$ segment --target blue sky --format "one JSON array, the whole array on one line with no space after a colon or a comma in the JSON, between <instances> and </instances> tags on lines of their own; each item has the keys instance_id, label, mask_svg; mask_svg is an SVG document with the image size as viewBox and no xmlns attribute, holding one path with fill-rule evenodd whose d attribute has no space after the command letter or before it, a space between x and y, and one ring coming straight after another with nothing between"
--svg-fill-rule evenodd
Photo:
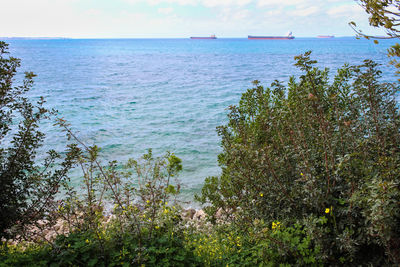
<instances>
[{"instance_id":1,"label":"blue sky","mask_svg":"<svg viewBox=\"0 0 400 267\"><path fill-rule=\"evenodd\" d=\"M219 37L245 37L249 35L283 35L290 31L297 37L305 37L326 34L338 36L350 36L355 34L347 23L354 20L366 33L383 35L382 31L377 30L368 26L368 17L364 10L353 0L1 0L0 36L7 37L61 37L84 38L153 38L184 37L215 34Z\"/></svg>"}]
</instances>

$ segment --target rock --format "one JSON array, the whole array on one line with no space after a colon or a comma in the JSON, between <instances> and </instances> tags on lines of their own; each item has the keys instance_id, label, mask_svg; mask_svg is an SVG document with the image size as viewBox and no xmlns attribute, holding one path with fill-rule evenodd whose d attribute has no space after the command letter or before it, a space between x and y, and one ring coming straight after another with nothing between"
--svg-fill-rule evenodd
<instances>
[{"instance_id":1,"label":"rock","mask_svg":"<svg viewBox=\"0 0 400 267\"><path fill-rule=\"evenodd\" d=\"M45 235L45 239L48 241L52 241L56 236L56 233L52 231L50 231Z\"/></svg>"},{"instance_id":2,"label":"rock","mask_svg":"<svg viewBox=\"0 0 400 267\"><path fill-rule=\"evenodd\" d=\"M182 217L185 219L191 219L189 220L193 219L194 215L195 215L196 211L195 209L189 209L185 211L184 212Z\"/></svg>"},{"instance_id":3,"label":"rock","mask_svg":"<svg viewBox=\"0 0 400 267\"><path fill-rule=\"evenodd\" d=\"M222 219L224 212L222 208L219 208L216 213L215 216L216 219Z\"/></svg>"},{"instance_id":4,"label":"rock","mask_svg":"<svg viewBox=\"0 0 400 267\"><path fill-rule=\"evenodd\" d=\"M200 209L201 210L197 210L193 217L194 220L201 220L205 219L206 215L204 211Z\"/></svg>"},{"instance_id":5,"label":"rock","mask_svg":"<svg viewBox=\"0 0 400 267\"><path fill-rule=\"evenodd\" d=\"M61 226L60 224L60 227L56 230L58 234L64 234L65 232L65 228L63 223Z\"/></svg>"},{"instance_id":6,"label":"rock","mask_svg":"<svg viewBox=\"0 0 400 267\"><path fill-rule=\"evenodd\" d=\"M48 224L49 222L46 220L38 220L36 223L41 227L42 227Z\"/></svg>"}]
</instances>

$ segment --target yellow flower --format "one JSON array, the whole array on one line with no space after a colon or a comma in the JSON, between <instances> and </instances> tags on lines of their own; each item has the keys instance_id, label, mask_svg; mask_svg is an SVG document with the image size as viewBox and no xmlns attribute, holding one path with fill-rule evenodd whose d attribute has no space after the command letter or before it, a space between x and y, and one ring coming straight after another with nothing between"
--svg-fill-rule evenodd
<instances>
[{"instance_id":1,"label":"yellow flower","mask_svg":"<svg viewBox=\"0 0 400 267\"><path fill-rule=\"evenodd\" d=\"M263 193L260 193L260 197L263 197Z\"/></svg>"},{"instance_id":2,"label":"yellow flower","mask_svg":"<svg viewBox=\"0 0 400 267\"><path fill-rule=\"evenodd\" d=\"M87 239L85 241L85 243L89 244L87 243L91 242Z\"/></svg>"},{"instance_id":3,"label":"yellow flower","mask_svg":"<svg viewBox=\"0 0 400 267\"><path fill-rule=\"evenodd\" d=\"M304 174L302 173L299 174L302 176L304 176Z\"/></svg>"},{"instance_id":4,"label":"yellow flower","mask_svg":"<svg viewBox=\"0 0 400 267\"><path fill-rule=\"evenodd\" d=\"M272 222L272 229L279 229L280 227L280 222Z\"/></svg>"},{"instance_id":5,"label":"yellow flower","mask_svg":"<svg viewBox=\"0 0 400 267\"><path fill-rule=\"evenodd\" d=\"M155 227L155 229L159 229L160 228L157 224Z\"/></svg>"},{"instance_id":6,"label":"yellow flower","mask_svg":"<svg viewBox=\"0 0 400 267\"><path fill-rule=\"evenodd\" d=\"M330 209L328 208L326 208L325 211L326 214L330 213Z\"/></svg>"},{"instance_id":7,"label":"yellow flower","mask_svg":"<svg viewBox=\"0 0 400 267\"><path fill-rule=\"evenodd\" d=\"M146 203L150 203L150 200L147 200Z\"/></svg>"}]
</instances>

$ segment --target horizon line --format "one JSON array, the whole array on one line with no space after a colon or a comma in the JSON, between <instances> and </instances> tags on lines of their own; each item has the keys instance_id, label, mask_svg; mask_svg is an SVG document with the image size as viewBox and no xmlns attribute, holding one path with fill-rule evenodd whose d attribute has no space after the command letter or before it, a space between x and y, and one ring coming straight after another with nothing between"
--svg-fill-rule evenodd
<instances>
[{"instance_id":1,"label":"horizon line","mask_svg":"<svg viewBox=\"0 0 400 267\"><path fill-rule=\"evenodd\" d=\"M29 36L0 36L0 39L190 39L191 37L192 36L184 37L74 37L52 36L39 36L35 37ZM242 37L244 36L236 37L238 36L234 36L232 37L218 37L215 39L246 39L249 37ZM335 38L350 37L357 37L354 35L331 35ZM313 36L293 36L296 38L319 38L317 37L321 35L317 35Z\"/></svg>"}]
</instances>

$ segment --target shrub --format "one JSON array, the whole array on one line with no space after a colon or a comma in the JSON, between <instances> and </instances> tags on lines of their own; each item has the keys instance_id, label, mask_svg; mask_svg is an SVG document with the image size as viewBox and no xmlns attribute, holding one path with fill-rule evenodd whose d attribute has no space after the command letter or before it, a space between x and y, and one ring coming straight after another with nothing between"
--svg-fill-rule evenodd
<instances>
[{"instance_id":1,"label":"shrub","mask_svg":"<svg viewBox=\"0 0 400 267\"><path fill-rule=\"evenodd\" d=\"M43 218L52 210L54 201L60 185L66 178L67 173L75 163L76 154L73 146L70 146L63 162L59 153L53 150L49 151L48 155L41 164L37 164L36 159L38 148L43 145L44 134L39 129L40 123L49 118L52 113L43 106L45 101L41 98L37 103L31 103L24 94L32 88L34 73L27 72L23 81L15 85L15 76L21 61L8 55L8 45L0 40L0 165L0 182L2 190L0 196L0 237L11 238L18 234L25 235L24 227L32 222Z\"/></svg>"},{"instance_id":2,"label":"shrub","mask_svg":"<svg viewBox=\"0 0 400 267\"><path fill-rule=\"evenodd\" d=\"M308 52L296 58L296 64L303 72L298 81L292 76L286 87L277 81L266 89L255 80L253 88L244 93L238 106L231 106L228 125L217 128L222 140L223 151L218 158L222 171L222 176L207 178L199 200L210 204L205 210L214 217L218 209L227 215L236 226L249 227L256 218L269 223L279 221L287 225L299 224L304 226L315 245L321 248L321 254L326 264L383 264L400 262L400 184L400 118L395 97L399 90L398 85L378 82L381 74L374 62L367 60L360 66L345 66L338 70L333 82L329 83L329 71L317 69Z\"/></svg>"},{"instance_id":3,"label":"shrub","mask_svg":"<svg viewBox=\"0 0 400 267\"><path fill-rule=\"evenodd\" d=\"M289 265L302 266L321 265L321 259L318 246L314 245L310 237L303 226L297 225L286 227L277 221L267 225L263 220L255 220L252 227L248 227L245 229L238 229L235 225L225 224L217 224L212 227L204 225L205 227L188 228L186 235L187 245L205 266L284 266Z\"/></svg>"},{"instance_id":4,"label":"shrub","mask_svg":"<svg viewBox=\"0 0 400 267\"><path fill-rule=\"evenodd\" d=\"M180 159L170 152L161 157L154 157L150 150L138 160L131 159L122 169L115 162L111 162L106 166L102 166L97 158L99 150L96 146L88 147L81 143L81 151L76 147L79 157L78 161L83 173L83 190L70 187L69 183L64 183L66 196L59 200L58 210L52 213L54 220L60 220L65 227L63 233L59 233L54 240L45 240L48 242L20 243L14 247L4 247L0 252L0 264L12 264L18 266L41 264L45 266L139 266L197 266L201 263L185 245L184 231L185 227L181 216L182 210L176 197L181 189L175 178L182 168ZM60 122L73 138L73 133L69 131L66 124L61 120Z\"/></svg>"},{"instance_id":5,"label":"shrub","mask_svg":"<svg viewBox=\"0 0 400 267\"><path fill-rule=\"evenodd\" d=\"M180 186L177 176L182 169L181 160L172 153L168 152L160 157L154 157L151 149L138 160L130 159L124 166L114 161L103 167L99 159L99 150L96 146L88 147L76 137L64 120L59 119L58 124L67 131L67 135L79 144L80 151L79 164L83 174L83 188L79 190L65 183L66 198L61 199L57 215L63 219L69 227L69 236L59 237L57 242L62 241L59 250L68 253L74 253L74 257L70 256L57 257L61 254L56 251L56 262L61 264L65 259L79 265L82 259L87 259L83 264L108 265L112 266L145 264L152 266L161 265L185 266L194 260L190 251L185 250L183 244L183 232L184 226L181 217L182 209L176 195L180 194ZM66 244L76 243L73 247L84 245L86 249L76 249L72 251Z\"/></svg>"},{"instance_id":6,"label":"shrub","mask_svg":"<svg viewBox=\"0 0 400 267\"><path fill-rule=\"evenodd\" d=\"M41 245L33 244L27 246L19 245L9 246L11 245L1 244L0 249L0 266L3 267L16 266L14 267L35 266L49 266L49 262L48 258L49 258L50 247Z\"/></svg>"}]
</instances>

